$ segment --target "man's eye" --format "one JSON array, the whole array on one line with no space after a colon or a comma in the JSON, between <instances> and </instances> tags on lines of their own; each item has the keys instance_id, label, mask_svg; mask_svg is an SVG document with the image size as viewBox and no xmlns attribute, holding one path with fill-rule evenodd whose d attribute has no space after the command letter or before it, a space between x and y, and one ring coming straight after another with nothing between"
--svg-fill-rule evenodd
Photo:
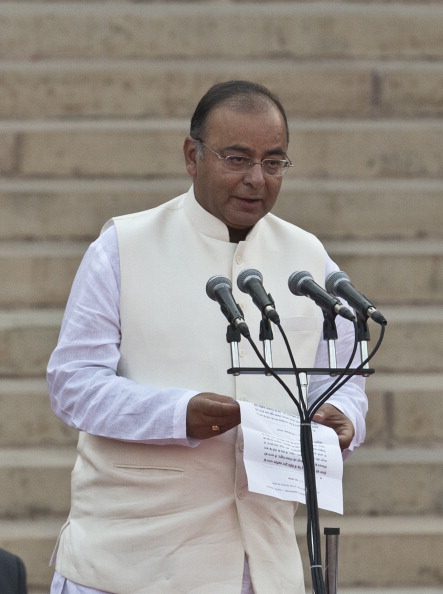
<instances>
[{"instance_id":1,"label":"man's eye","mask_svg":"<svg viewBox=\"0 0 443 594\"><path fill-rule=\"evenodd\" d=\"M238 156L235 155L227 157L227 161L228 160L234 164L238 165L242 165L248 161L248 158L243 156Z\"/></svg>"}]
</instances>

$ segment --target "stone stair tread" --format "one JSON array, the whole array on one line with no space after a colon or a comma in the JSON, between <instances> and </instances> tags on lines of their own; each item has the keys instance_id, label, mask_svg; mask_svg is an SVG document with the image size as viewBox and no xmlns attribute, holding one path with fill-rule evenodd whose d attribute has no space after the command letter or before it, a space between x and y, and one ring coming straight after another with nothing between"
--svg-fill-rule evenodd
<instances>
[{"instance_id":1,"label":"stone stair tread","mask_svg":"<svg viewBox=\"0 0 443 594\"><path fill-rule=\"evenodd\" d=\"M6 176L43 177L114 177L156 178L183 175L183 156L180 147L188 131L189 121L181 118L163 119L155 119L56 121L37 120L0 121L0 135L2 139L3 171ZM290 119L289 124L292 136L290 152L299 156L294 161L294 176L301 175L314 178L325 177L352 179L404 178L410 177L441 178L443 166L440 150L443 139L443 121L435 118L425 119L377 121L343 120L338 118L318 121ZM17 159L16 145L20 134L21 150ZM158 152L168 154L168 159L158 160Z\"/></svg>"},{"instance_id":2,"label":"stone stair tread","mask_svg":"<svg viewBox=\"0 0 443 594\"><path fill-rule=\"evenodd\" d=\"M0 420L0 448L26 448L31 452L37 447L47 448L52 447L58 448L68 446L75 446L78 436L76 431L66 425L54 415L51 409L46 378L20 378L12 379L2 378L0 385L0 406L2 413ZM16 413L20 409L20 416Z\"/></svg>"},{"instance_id":3,"label":"stone stair tread","mask_svg":"<svg viewBox=\"0 0 443 594\"><path fill-rule=\"evenodd\" d=\"M435 322L440 324L443 320L443 307L436 305L404 305L400 304L396 305L388 304L390 305L379 304L380 309L383 309L386 318L394 322L405 321L430 323Z\"/></svg>"},{"instance_id":4,"label":"stone stair tread","mask_svg":"<svg viewBox=\"0 0 443 594\"><path fill-rule=\"evenodd\" d=\"M442 346L441 337L441 326L443 322L443 309L438 305L386 306L379 302L378 306L388 321L384 344L372 362L376 369L386 372L403 373L425 372L438 373L441 369ZM57 338L64 309L58 309L35 309L0 310L0 329L1 341L14 335L14 340L19 340L19 336L26 341L26 349L20 352L16 349L12 351L5 350L0 361L1 373L14 377L18 375L32 377L42 375L48 358ZM378 338L378 327L373 323L372 342ZM397 357L399 345L405 345L401 357ZM414 349L407 348L413 337L416 345ZM25 368L23 362L24 351L27 359Z\"/></svg>"},{"instance_id":5,"label":"stone stair tread","mask_svg":"<svg viewBox=\"0 0 443 594\"><path fill-rule=\"evenodd\" d=\"M363 466L375 464L383 466L395 466L415 464L430 465L443 465L443 447L435 447L431 448L427 447L420 448L414 447L394 447L390 449L375 446L363 445L354 452L346 461L345 466Z\"/></svg>"},{"instance_id":6,"label":"stone stair tread","mask_svg":"<svg viewBox=\"0 0 443 594\"><path fill-rule=\"evenodd\" d=\"M272 22L282 20L286 25L284 36L280 28L274 31L275 26L263 36L260 25L265 18L268 25L270 19L267 3L257 3L251 13L248 3L236 3L236 21L231 21L232 3L198 3L198 9L191 2L151 3L57 3L39 3L14 6L8 2L0 4L2 18L9 26L24 15L31 19L34 13L56 19L54 28L63 34L48 41L39 28L25 22L34 36L26 35L8 51L14 55L28 55L32 52L45 56L61 49L66 53L88 56L107 51L112 54L134 54L142 57L154 53L161 55L173 55L178 51L169 38L176 36L178 41L183 41L182 55L245 53L249 55L276 53L289 53L293 55L367 55L397 56L401 53L411 55L441 55L437 44L432 44L443 16L440 5L429 6L417 3L403 5L389 4L378 6L375 12L372 3L314 2L275 2L272 6ZM86 43L85 38L91 29L86 25L101 17L99 32L104 30L95 44ZM319 19L326 19L330 27L330 35L324 36L324 26L320 27L318 35L312 33ZM126 35L116 35L112 27L125 18L129 21L124 29ZM216 16L216 34L211 27L203 26L207 19ZM150 43L151 33L156 27L166 34L154 36L157 43ZM76 23L74 31L62 25L67 18ZM412 44L410 27L420 19L421 27L413 29L414 35ZM194 31L200 34L188 35L185 44L183 31ZM139 30L134 23L141 19L145 26ZM392 26L381 26L380 21L384 24L393 22ZM8 38L15 39L13 29ZM148 17L155 22L149 24Z\"/></svg>"},{"instance_id":7,"label":"stone stair tread","mask_svg":"<svg viewBox=\"0 0 443 594\"><path fill-rule=\"evenodd\" d=\"M279 95L290 117L341 118L407 118L440 116L441 103L434 93L439 79L443 82L443 68L441 64L422 61L412 63L358 60L348 61L329 59L295 61L290 58L251 58L236 61L234 67L231 59L221 59L217 56L213 58L153 60L106 58L85 60L67 59L55 59L35 61L0 60L3 85L7 91L0 107L0 117L5 118L60 118L85 117L104 118L185 116L193 112L196 93L222 78L266 78L269 88L278 87L282 76L287 80ZM171 86L177 79L181 87L180 99L174 96ZM378 93L378 101L372 100L376 88Z\"/></svg>"},{"instance_id":8,"label":"stone stair tread","mask_svg":"<svg viewBox=\"0 0 443 594\"><path fill-rule=\"evenodd\" d=\"M443 521L442 517L418 518L396 518L388 519L369 518L363 521L359 518L335 517L323 525L340 526L339 563L338 572L339 582L351 579L358 585L358 575L349 576L350 567L347 566L347 557L352 549L357 557L352 560L354 564L364 559L368 563L383 563L384 556L391 545L396 547L399 540L404 543L415 537L424 538L424 542L433 542L437 545L443 534ZM21 554L28 563L30 581L34 590L29 593L36 594L43 590L42 576L43 572L42 563L47 564L50 554L65 517L56 518L20 521L0 520L0 544L7 544L9 550ZM397 584L390 582L389 587L376 581L372 587L353 587L348 583L339 587L339 592L345 594L401 594L435 594L442 591L430 581L428 588L414 584L408 583L401 587L401 579ZM303 517L296 518L298 540L303 554L305 549L306 525ZM27 542L43 549L37 557ZM38 586L33 576L36 571L39 575ZM417 563L416 573L420 575L420 559ZM51 571L45 568L46 580L51 575ZM402 551L395 551L395 556L401 556ZM411 540L411 551L416 550ZM387 571L383 569L385 580ZM399 561L392 558L398 566ZM376 568L381 573L381 566ZM435 559L429 565L435 564Z\"/></svg>"},{"instance_id":9,"label":"stone stair tread","mask_svg":"<svg viewBox=\"0 0 443 594\"><path fill-rule=\"evenodd\" d=\"M21 448L4 447L0 449L0 469L13 468L72 468L76 455L75 447L58 447L34 447L31 449L25 447Z\"/></svg>"},{"instance_id":10,"label":"stone stair tread","mask_svg":"<svg viewBox=\"0 0 443 594\"><path fill-rule=\"evenodd\" d=\"M190 183L189 177L184 174L180 177L159 180L151 179L144 180L132 179L84 179L0 178L0 192L23 193L33 193L38 194L46 192L67 192L88 193L94 191L101 191L120 192L127 189L134 191L145 191L146 189L161 190L166 187L171 188L171 192L180 190L183 186L187 187ZM300 177L294 178L286 176L282 187L282 191L286 189L297 190L312 190L326 192L398 191L403 194L411 191L420 192L424 191L441 195L443 188L443 179L412 178L408 179L380 179L376 180L358 179L312 179Z\"/></svg>"},{"instance_id":11,"label":"stone stair tread","mask_svg":"<svg viewBox=\"0 0 443 594\"><path fill-rule=\"evenodd\" d=\"M419 373L394 373L378 372L371 376L368 382L367 388L373 392L378 390L387 391L397 390L403 392L415 392L418 390L428 391L441 390L443 383L443 372L421 374ZM2 378L0 385L0 395L5 395L9 394L13 396L24 391L38 393L43 392L47 393L47 384L44 377L36 377L34 378ZM62 315L61 310L56 310L58 315Z\"/></svg>"},{"instance_id":12,"label":"stone stair tread","mask_svg":"<svg viewBox=\"0 0 443 594\"><path fill-rule=\"evenodd\" d=\"M339 525L341 534L350 536L359 535L363 536L391 534L396 535L412 536L416 534L422 534L443 536L443 518L441 515L415 516L392 516L387 519L385 516L381 517L349 516L344 515L340 517L334 515L322 523L329 526ZM305 529L304 523L301 523L300 529Z\"/></svg>"},{"instance_id":13,"label":"stone stair tread","mask_svg":"<svg viewBox=\"0 0 443 594\"><path fill-rule=\"evenodd\" d=\"M329 240L325 241L328 250L341 254L351 254L359 256L370 256L374 255L387 256L409 256L413 257L443 255L443 242L437 238L429 238L425 239L392 239L375 240L355 239Z\"/></svg>"},{"instance_id":14,"label":"stone stair tread","mask_svg":"<svg viewBox=\"0 0 443 594\"><path fill-rule=\"evenodd\" d=\"M343 254L349 254L365 256L398 256L424 256L443 255L443 243L439 238L411 239L386 239L360 240L352 239L330 240L325 241L328 251ZM66 255L82 254L89 243L83 240L64 240L43 238L32 241L28 239L8 239L2 240L0 237L0 257L14 258L29 254L39 256L45 256L50 255L62 257Z\"/></svg>"},{"instance_id":15,"label":"stone stair tread","mask_svg":"<svg viewBox=\"0 0 443 594\"><path fill-rule=\"evenodd\" d=\"M52 325L59 326L61 322L64 310L60 308L36 309L23 308L19 310L0 310L0 328L4 328L8 329L16 327L25 327L29 325L35 325L39 326L44 325Z\"/></svg>"},{"instance_id":16,"label":"stone stair tread","mask_svg":"<svg viewBox=\"0 0 443 594\"><path fill-rule=\"evenodd\" d=\"M134 70L160 72L170 69L179 69L184 72L191 72L195 70L209 68L213 71L223 74L225 69L233 67L232 59L224 56L196 56L184 60L175 54L168 58L154 57L148 60L141 60L137 57L127 56L109 58L105 55L101 56L91 56L87 61L73 56L53 56L33 62L29 61L28 57L20 59L0 55L0 69L5 71L24 72L45 72L49 71L60 72L60 69L83 71L102 69L106 71L127 69ZM272 70L289 68L295 72L308 70L319 71L337 69L348 71L379 68L384 72L399 70L435 73L443 69L443 65L439 62L428 62L426 56L409 61L400 58L387 60L379 58L360 58L346 59L326 56L317 58L307 57L294 62L293 58L284 55L276 56L260 57L256 60L240 55L236 61L234 66L243 68L250 67L250 74L267 73L267 69Z\"/></svg>"},{"instance_id":17,"label":"stone stair tread","mask_svg":"<svg viewBox=\"0 0 443 594\"><path fill-rule=\"evenodd\" d=\"M7 395L14 397L24 392L38 394L42 392L47 392L47 383L45 377L39 378L24 378L14 379L2 378L0 385L0 395L4 396Z\"/></svg>"},{"instance_id":18,"label":"stone stair tread","mask_svg":"<svg viewBox=\"0 0 443 594\"><path fill-rule=\"evenodd\" d=\"M345 466L356 466L376 464L384 466L418 464L431 465L443 463L443 447L422 448L412 447L397 447L390 449L375 446L363 445L354 452L346 461ZM75 447L71 446L66 447L54 446L41 446L30 449L26 447L0 447L0 468L21 467L37 468L42 467L71 467L75 458Z\"/></svg>"},{"instance_id":19,"label":"stone stair tread","mask_svg":"<svg viewBox=\"0 0 443 594\"><path fill-rule=\"evenodd\" d=\"M33 539L46 538L57 538L60 528L65 520L65 516L53 516L42 518L8 519L0 519L0 542L7 540L12 541L26 537Z\"/></svg>"},{"instance_id":20,"label":"stone stair tread","mask_svg":"<svg viewBox=\"0 0 443 594\"><path fill-rule=\"evenodd\" d=\"M418 390L441 390L443 383L443 373L431 373L421 374L417 373L403 374L389 374L381 372L373 375L370 380L369 389L373 391L378 390L387 391L398 390L404 392L414 392Z\"/></svg>"},{"instance_id":21,"label":"stone stair tread","mask_svg":"<svg viewBox=\"0 0 443 594\"><path fill-rule=\"evenodd\" d=\"M0 257L11 259L27 257L46 257L61 258L74 255L77 256L82 255L89 243L84 241L70 241L50 240L44 239L31 241L27 240L0 240Z\"/></svg>"},{"instance_id":22,"label":"stone stair tread","mask_svg":"<svg viewBox=\"0 0 443 594\"><path fill-rule=\"evenodd\" d=\"M390 534L403 536L419 534L436 535L443 535L443 517L439 515L419 516L390 516L389 521L384 517L339 516L335 514L324 521L321 520L321 524L332 526L339 525L341 535L353 536L358 535L379 535ZM0 541L7 539L20 538L26 535L37 538L41 535L45 537L57 536L61 526L65 519L64 515L59 517L20 519L0 519ZM306 529L305 520L301 515L295 518L297 534L305 534Z\"/></svg>"},{"instance_id":23,"label":"stone stair tread","mask_svg":"<svg viewBox=\"0 0 443 594\"><path fill-rule=\"evenodd\" d=\"M189 122L189 117L166 117L162 118L145 118L141 119L133 118L107 118L92 120L88 118L50 120L42 118L0 120L0 132L11 132L16 131L33 132L46 131L50 132L65 131L117 131L121 130L146 132L153 131L165 131L188 132ZM392 132L406 130L423 132L443 129L443 123L440 118L435 118L387 119L366 119L354 118L350 119L334 118L317 119L313 118L288 118L290 130L299 131L354 131L360 133L370 131L380 132L378 131ZM432 180L439 183L439 178Z\"/></svg>"},{"instance_id":24,"label":"stone stair tread","mask_svg":"<svg viewBox=\"0 0 443 594\"><path fill-rule=\"evenodd\" d=\"M404 587L400 588L390 587L380 588L376 587L364 588L365 587L359 588L339 587L338 592L341 594L442 594L443 590L441 587L434 588L432 587Z\"/></svg>"},{"instance_id":25,"label":"stone stair tread","mask_svg":"<svg viewBox=\"0 0 443 594\"><path fill-rule=\"evenodd\" d=\"M443 412L443 402L440 396L443 379L443 373L405 374L377 372L368 379L367 388L369 403L366 444L356 452L361 452L370 446L383 445L388 448L397 447L422 447L427 448L441 446L443 442L443 430L439 421ZM68 427L53 414L50 408L47 383L44 377L26 378L2 378L0 385L0 407L3 412L0 422L0 447L68 446L75 445L77 438L77 431ZM16 412L20 406L22 413L18 418Z\"/></svg>"},{"instance_id":26,"label":"stone stair tread","mask_svg":"<svg viewBox=\"0 0 443 594\"><path fill-rule=\"evenodd\" d=\"M361 240L426 239L443 237L443 229L438 214L443 207L443 180L418 179L338 180L307 179L288 175L284 181L274 213L322 237L327 241ZM190 185L189 177L182 176L163 180L111 179L0 179L0 186L0 234L5 240L30 239L95 239L105 221L112 216L152 208L187 190ZM420 203L420 211L414 208L418 199Z\"/></svg>"}]
</instances>

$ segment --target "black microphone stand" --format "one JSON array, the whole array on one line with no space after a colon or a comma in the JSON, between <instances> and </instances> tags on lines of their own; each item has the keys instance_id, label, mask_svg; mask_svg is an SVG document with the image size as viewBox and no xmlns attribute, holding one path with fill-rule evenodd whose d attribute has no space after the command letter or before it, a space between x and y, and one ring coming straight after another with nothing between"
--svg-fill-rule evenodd
<instances>
[{"instance_id":1,"label":"black microphone stand","mask_svg":"<svg viewBox=\"0 0 443 594\"><path fill-rule=\"evenodd\" d=\"M370 359L375 355L384 337L384 326L382 326L379 339L370 356L367 356L367 343L369 336L366 320L360 315L355 323L355 342L353 351L345 368L338 368L335 353L335 341L337 337L334 314L324 314L323 337L328 343L329 368L297 368L293 358L291 348L281 325L277 324L288 349L293 368L273 368L260 353L250 336L247 338L263 366L262 368L240 368L238 353L238 346L241 336L237 328L229 324L226 336L231 348L231 358L232 366L227 373L237 376L242 373L272 375L283 387L296 405L301 421L300 430L301 450L305 481L307 517L307 537L311 574L314 594L336 594L337 590L339 528L326 528L326 557L325 578L323 574L320 540L319 516L316 485L315 464L313 447L311 422L316 411L323 404L354 375L368 376L374 373L374 369L370 369L368 365ZM307 375L322 375L337 376L331 386L308 409L307 396ZM263 340L265 356L270 354L270 342L273 337L268 319L266 324L264 315L260 328L260 340ZM295 374L300 398L296 399L279 375ZM350 368L359 342L362 363L356 368ZM269 341L266 350L264 341Z\"/></svg>"}]
</instances>

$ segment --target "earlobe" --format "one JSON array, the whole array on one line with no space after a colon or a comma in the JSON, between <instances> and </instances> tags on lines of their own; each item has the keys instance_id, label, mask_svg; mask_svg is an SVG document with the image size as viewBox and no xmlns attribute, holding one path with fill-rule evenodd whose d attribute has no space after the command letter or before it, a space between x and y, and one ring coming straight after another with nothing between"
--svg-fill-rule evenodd
<instances>
[{"instance_id":1,"label":"earlobe","mask_svg":"<svg viewBox=\"0 0 443 594\"><path fill-rule=\"evenodd\" d=\"M189 137L187 137L184 142L183 149L185 161L186 168L188 173L191 177L195 177L197 168L196 163L198 156L197 154L195 141L194 141Z\"/></svg>"}]
</instances>

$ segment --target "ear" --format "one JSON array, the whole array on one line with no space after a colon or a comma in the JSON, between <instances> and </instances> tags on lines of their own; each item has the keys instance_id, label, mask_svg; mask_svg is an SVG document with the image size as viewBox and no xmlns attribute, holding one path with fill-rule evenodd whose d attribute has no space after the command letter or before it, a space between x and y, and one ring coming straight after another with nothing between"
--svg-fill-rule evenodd
<instances>
[{"instance_id":1,"label":"ear","mask_svg":"<svg viewBox=\"0 0 443 594\"><path fill-rule=\"evenodd\" d=\"M195 141L189 137L187 137L184 142L183 149L185 161L186 168L188 173L191 177L195 177L197 172L197 160L198 158Z\"/></svg>"}]
</instances>

